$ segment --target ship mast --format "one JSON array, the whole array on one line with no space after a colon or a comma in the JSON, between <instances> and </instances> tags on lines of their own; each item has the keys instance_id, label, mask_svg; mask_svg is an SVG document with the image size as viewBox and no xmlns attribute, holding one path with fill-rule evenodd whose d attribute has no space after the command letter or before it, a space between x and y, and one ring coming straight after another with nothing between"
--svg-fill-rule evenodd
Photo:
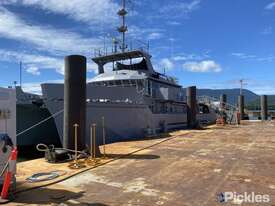
<instances>
[{"instance_id":1,"label":"ship mast","mask_svg":"<svg viewBox=\"0 0 275 206\"><path fill-rule=\"evenodd\" d=\"M125 52L125 49L127 49L127 46L125 42L125 34L127 31L128 30L126 24L125 19L128 12L126 10L126 1L124 0L122 0L122 9L119 10L117 14L121 17L122 21L122 25L118 28L118 30L122 35L122 43L121 48L122 52Z\"/></svg>"}]
</instances>

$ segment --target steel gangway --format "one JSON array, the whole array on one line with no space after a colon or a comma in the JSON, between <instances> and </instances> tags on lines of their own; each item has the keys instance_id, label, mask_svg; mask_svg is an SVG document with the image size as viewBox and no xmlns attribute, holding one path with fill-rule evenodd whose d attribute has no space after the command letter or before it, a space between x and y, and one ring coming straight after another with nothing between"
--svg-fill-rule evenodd
<instances>
[{"instance_id":1,"label":"steel gangway","mask_svg":"<svg viewBox=\"0 0 275 206\"><path fill-rule=\"evenodd\" d=\"M197 101L198 103L202 103L206 105L215 111L220 117L224 117L227 123L230 124L237 124L237 116L238 108L235 106L231 104L224 102L220 102L220 100L214 97L206 96L197 96Z\"/></svg>"}]
</instances>

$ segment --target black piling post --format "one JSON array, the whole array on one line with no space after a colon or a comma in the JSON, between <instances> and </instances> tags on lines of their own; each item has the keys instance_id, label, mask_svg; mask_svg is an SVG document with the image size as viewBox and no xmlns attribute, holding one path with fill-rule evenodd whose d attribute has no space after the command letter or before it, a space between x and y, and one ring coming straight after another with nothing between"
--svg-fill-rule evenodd
<instances>
[{"instance_id":1,"label":"black piling post","mask_svg":"<svg viewBox=\"0 0 275 206\"><path fill-rule=\"evenodd\" d=\"M223 93L220 97L220 109L223 110L224 110L227 102L227 96L224 94Z\"/></svg>"},{"instance_id":2,"label":"black piling post","mask_svg":"<svg viewBox=\"0 0 275 206\"><path fill-rule=\"evenodd\" d=\"M77 143L78 141L78 147L77 145L78 150L83 150L85 147L85 138L86 116L86 57L78 55L65 56L65 66L64 89L64 122L63 147L69 149L74 149L74 129L73 125L78 124L79 126L78 138Z\"/></svg>"},{"instance_id":3,"label":"black piling post","mask_svg":"<svg viewBox=\"0 0 275 206\"><path fill-rule=\"evenodd\" d=\"M193 129L197 127L198 126L197 123L196 116L197 112L196 93L196 86L191 86L186 89L187 105L187 124L188 128Z\"/></svg>"},{"instance_id":4,"label":"black piling post","mask_svg":"<svg viewBox=\"0 0 275 206\"><path fill-rule=\"evenodd\" d=\"M242 95L241 94L238 98L238 103L240 116L240 120L243 120L244 118L244 96Z\"/></svg>"},{"instance_id":5,"label":"black piling post","mask_svg":"<svg viewBox=\"0 0 275 206\"><path fill-rule=\"evenodd\" d=\"M227 117L225 111L226 107L227 97L225 94L222 94L220 97L220 109L222 117L224 121L225 123L227 119Z\"/></svg>"},{"instance_id":6,"label":"black piling post","mask_svg":"<svg viewBox=\"0 0 275 206\"><path fill-rule=\"evenodd\" d=\"M267 95L262 95L261 98L261 119L264 121L268 119L268 106L267 99Z\"/></svg>"}]
</instances>

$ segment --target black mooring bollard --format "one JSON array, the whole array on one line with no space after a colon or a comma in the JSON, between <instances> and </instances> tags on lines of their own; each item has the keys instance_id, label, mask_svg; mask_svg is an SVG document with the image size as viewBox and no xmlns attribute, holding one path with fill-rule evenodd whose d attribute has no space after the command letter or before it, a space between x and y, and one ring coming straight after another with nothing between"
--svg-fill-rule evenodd
<instances>
[{"instance_id":1,"label":"black mooring bollard","mask_svg":"<svg viewBox=\"0 0 275 206\"><path fill-rule=\"evenodd\" d=\"M264 121L268 119L268 106L267 99L267 95L262 95L261 98L261 119Z\"/></svg>"},{"instance_id":2,"label":"black mooring bollard","mask_svg":"<svg viewBox=\"0 0 275 206\"><path fill-rule=\"evenodd\" d=\"M220 109L223 110L224 110L227 102L227 96L224 94L223 93L220 97Z\"/></svg>"},{"instance_id":3,"label":"black mooring bollard","mask_svg":"<svg viewBox=\"0 0 275 206\"><path fill-rule=\"evenodd\" d=\"M196 94L196 88L195 86L191 86L186 89L187 105L187 124L188 128L193 129L197 127L198 126L196 118L197 111Z\"/></svg>"},{"instance_id":4,"label":"black mooring bollard","mask_svg":"<svg viewBox=\"0 0 275 206\"><path fill-rule=\"evenodd\" d=\"M241 94L238 98L238 104L239 108L240 118L242 121L244 118L244 96L242 95Z\"/></svg>"}]
</instances>

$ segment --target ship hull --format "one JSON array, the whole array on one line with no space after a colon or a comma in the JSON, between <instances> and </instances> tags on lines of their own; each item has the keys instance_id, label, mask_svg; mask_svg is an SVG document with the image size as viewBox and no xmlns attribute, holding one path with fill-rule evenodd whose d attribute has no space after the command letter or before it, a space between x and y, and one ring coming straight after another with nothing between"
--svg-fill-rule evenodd
<instances>
[{"instance_id":1,"label":"ship hull","mask_svg":"<svg viewBox=\"0 0 275 206\"><path fill-rule=\"evenodd\" d=\"M34 146L40 143L51 144L56 144L54 145L60 144L59 136L55 124L54 119L50 119L44 123L37 126L26 132L22 134L17 136L17 144L19 147ZM17 135L29 128L33 126L51 116L51 115L47 108L39 107L33 104L23 104L19 103L21 104L17 104L16 109L17 121L16 119L17 125Z\"/></svg>"},{"instance_id":2,"label":"ship hull","mask_svg":"<svg viewBox=\"0 0 275 206\"><path fill-rule=\"evenodd\" d=\"M96 134L98 143L102 145L103 139L103 124L105 125L104 127L106 139L105 138L106 143L128 140L134 139L143 138L147 136L153 135L159 132L169 131L177 129L181 129L186 128L187 119L186 114L153 114L146 105L121 104L105 103L92 103L87 105L86 112L87 110L86 119L86 142L90 142L90 132L92 124L96 124ZM55 117L55 122L61 141L63 140L63 115L58 115L60 116ZM47 105L48 108L53 114L63 109L63 105L61 101L60 103L54 102L48 102ZM165 124L165 126L161 125L160 122ZM103 121L103 116L104 118L104 124Z\"/></svg>"},{"instance_id":3,"label":"ship hull","mask_svg":"<svg viewBox=\"0 0 275 206\"><path fill-rule=\"evenodd\" d=\"M97 88L87 84L87 98L88 100L86 108L86 142L90 143L91 125L96 123L96 132L97 140L101 145L103 137L103 116L104 119L106 143L142 138L163 132L174 130L183 129L187 127L187 116L185 108L183 112L175 113L153 113L149 107L145 102L141 93L136 90L136 88L125 88L121 87L107 88ZM64 94L64 84L43 84L42 87L43 96L45 100L45 103L51 114L56 114L63 110L64 106L63 96ZM54 118L55 122L61 142L63 141L63 113L61 113ZM209 114L198 114L197 116L199 120L203 120L203 122L210 123L215 121L216 116L213 112ZM114 101L117 96L118 93L121 99L130 99L134 101ZM111 98L113 101L91 101L100 98L102 100Z\"/></svg>"}]
</instances>

